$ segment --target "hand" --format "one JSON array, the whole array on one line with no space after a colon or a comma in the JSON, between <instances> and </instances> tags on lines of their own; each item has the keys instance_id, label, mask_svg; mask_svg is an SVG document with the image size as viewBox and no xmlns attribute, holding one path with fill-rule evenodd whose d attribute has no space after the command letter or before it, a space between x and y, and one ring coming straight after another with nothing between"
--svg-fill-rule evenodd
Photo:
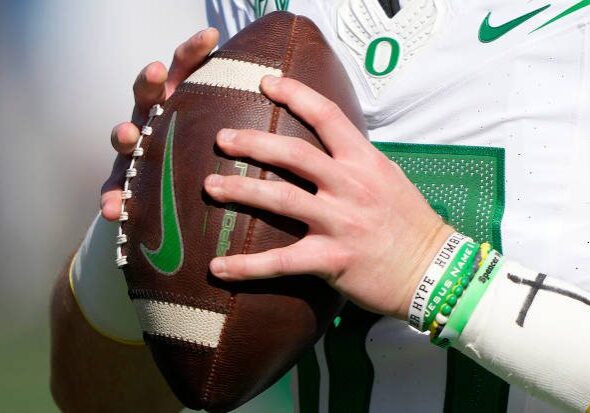
<instances>
[{"instance_id":1,"label":"hand","mask_svg":"<svg viewBox=\"0 0 590 413\"><path fill-rule=\"evenodd\" d=\"M209 175L205 181L205 189L215 199L223 203L234 202L263 209L300 220L308 225L309 230L304 238L292 245L255 254L217 257L210 264L211 271L223 280L244 280L305 273L319 276L358 305L373 312L405 318L416 285L436 253L453 230L431 208L419 191L408 179L398 165L389 160L370 144L335 104L296 80L266 76L260 84L264 93L275 102L287 105L291 111L314 128L330 154L324 153L301 139L251 130L221 130L217 137L218 146L230 156L249 158L286 169L314 183L318 193L312 194L290 183L268 181L238 176Z\"/></svg>"},{"instance_id":2,"label":"hand","mask_svg":"<svg viewBox=\"0 0 590 413\"><path fill-rule=\"evenodd\" d=\"M135 102L131 122L124 122L117 125L112 129L111 141L114 148L118 153L110 176L102 186L101 195L101 209L103 217L110 221L118 220L121 209L121 192L125 177L125 171L129 164L132 152L140 135L140 129L147 121L150 108L155 104L163 102L170 97L178 85L194 72L209 54L218 42L219 34L214 28L208 28L194 35L176 48L169 72L162 62L154 62L146 66L139 74L133 86Z\"/></svg>"}]
</instances>

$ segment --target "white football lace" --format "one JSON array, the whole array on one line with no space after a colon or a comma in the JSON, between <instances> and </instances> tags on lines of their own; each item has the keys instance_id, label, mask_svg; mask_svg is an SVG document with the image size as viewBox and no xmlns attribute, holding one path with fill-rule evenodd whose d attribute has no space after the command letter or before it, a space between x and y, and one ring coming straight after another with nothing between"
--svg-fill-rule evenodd
<instances>
[{"instance_id":1,"label":"white football lace","mask_svg":"<svg viewBox=\"0 0 590 413\"><path fill-rule=\"evenodd\" d=\"M128 237L123 231L122 224L129 219L129 215L126 209L126 201L132 198L133 193L129 188L130 182L137 174L136 164L138 159L143 156L144 151L141 146L144 139L152 134L153 130L150 125L155 118L161 115L164 111L160 105L156 104L150 109L148 121L142 130L132 154L132 158L129 166L125 174L125 180L121 197L122 198L121 211L119 218L119 225L118 234L116 238L117 249L116 250L116 264L120 269L128 263L127 256L122 254L122 245L128 242Z\"/></svg>"}]
</instances>

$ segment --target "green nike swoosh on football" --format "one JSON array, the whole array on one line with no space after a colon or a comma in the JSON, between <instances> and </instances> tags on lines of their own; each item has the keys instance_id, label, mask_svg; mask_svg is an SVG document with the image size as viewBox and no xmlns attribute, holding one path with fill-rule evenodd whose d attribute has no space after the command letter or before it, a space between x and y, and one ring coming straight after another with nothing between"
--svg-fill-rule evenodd
<instances>
[{"instance_id":1,"label":"green nike swoosh on football","mask_svg":"<svg viewBox=\"0 0 590 413\"><path fill-rule=\"evenodd\" d=\"M550 7L550 3L546 5L501 25L497 26L491 26L489 20L491 15L490 11L481 24L479 32L479 38L481 42L488 43L496 40L535 16Z\"/></svg>"},{"instance_id":2,"label":"green nike swoosh on football","mask_svg":"<svg viewBox=\"0 0 590 413\"><path fill-rule=\"evenodd\" d=\"M174 112L171 117L167 133L162 170L161 187L161 241L160 245L157 249L153 250L148 249L144 244L140 245L141 250L148 262L159 272L166 275L172 275L180 269L183 261L183 249L182 240L175 200L174 182L173 175L173 141L174 137L177 112Z\"/></svg>"}]
</instances>

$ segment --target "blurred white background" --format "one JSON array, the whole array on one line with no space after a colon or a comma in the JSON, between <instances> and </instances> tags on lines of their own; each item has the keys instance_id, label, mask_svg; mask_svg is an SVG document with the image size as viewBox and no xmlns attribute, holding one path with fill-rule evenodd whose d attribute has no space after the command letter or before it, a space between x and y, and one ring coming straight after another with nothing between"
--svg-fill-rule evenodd
<instances>
[{"instance_id":1,"label":"blurred white background","mask_svg":"<svg viewBox=\"0 0 590 413\"><path fill-rule=\"evenodd\" d=\"M74 1L62 0L47 1L33 0L10 1L0 0L0 192L0 360L0 410L4 412L55 411L48 387L48 304L51 285L98 209L100 184L108 175L114 155L109 139L111 126L130 117L133 100L131 86L136 75L145 64L158 59L168 64L175 46L206 25L204 0L177 0L173 2L129 0Z\"/></svg>"}]
</instances>

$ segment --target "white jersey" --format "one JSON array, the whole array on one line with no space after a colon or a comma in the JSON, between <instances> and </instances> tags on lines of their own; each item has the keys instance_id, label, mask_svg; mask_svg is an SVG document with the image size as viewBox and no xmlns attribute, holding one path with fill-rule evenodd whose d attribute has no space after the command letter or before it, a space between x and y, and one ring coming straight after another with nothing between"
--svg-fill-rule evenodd
<instances>
[{"instance_id":1,"label":"white jersey","mask_svg":"<svg viewBox=\"0 0 590 413\"><path fill-rule=\"evenodd\" d=\"M590 173L590 25L590 0L533 0L518 2L511 0L407 0L391 19L376 0L210 0L207 5L210 24L220 29L224 40L261 15L280 8L309 17L319 26L343 62L353 82L367 120L370 139L391 158L399 162L437 210L461 231L481 241L489 240L511 259L590 290L590 188ZM454 351L447 355L400 321L349 309L293 375L294 396L284 398L285 411L298 408L303 412L404 412L411 413L448 412L552 412L557 410L513 387L509 387L479 371ZM259 411L272 411L263 404L277 387L248 405Z\"/></svg>"}]
</instances>

